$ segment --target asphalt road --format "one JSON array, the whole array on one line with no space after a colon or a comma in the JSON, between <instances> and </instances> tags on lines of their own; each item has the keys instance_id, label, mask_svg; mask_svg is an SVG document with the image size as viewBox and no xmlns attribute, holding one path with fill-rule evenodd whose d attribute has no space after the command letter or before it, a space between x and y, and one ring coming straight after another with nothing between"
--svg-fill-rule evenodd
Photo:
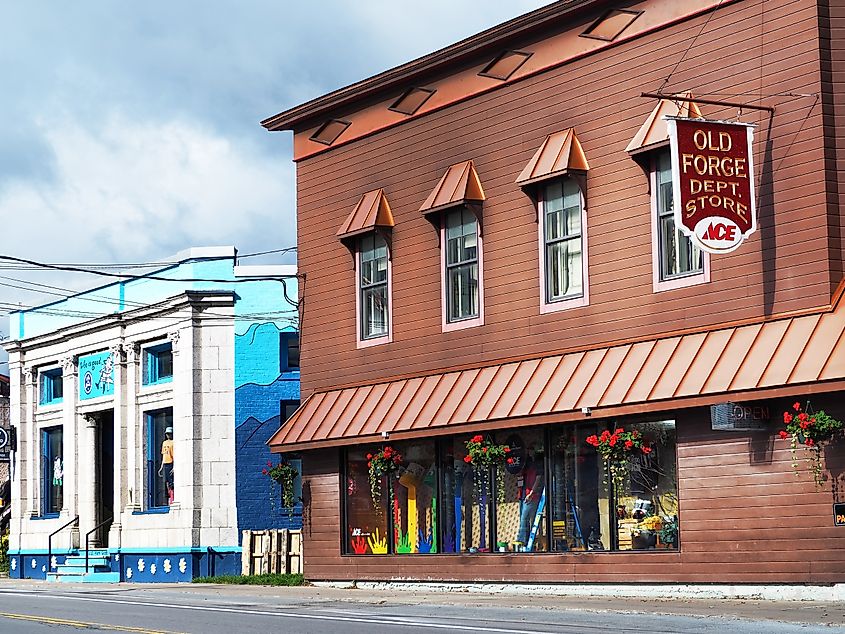
<instances>
[{"instance_id":1,"label":"asphalt road","mask_svg":"<svg viewBox=\"0 0 845 634\"><path fill-rule=\"evenodd\" d=\"M232 634L248 633L347 634L371 634L415 632L450 633L542 634L615 632L643 634L657 632L668 634L705 633L772 634L830 632L840 630L842 609L830 619L809 625L787 609L784 613L792 623L765 618L742 618L719 616L719 607L711 603L702 610L688 609L680 614L660 613L635 601L617 602L601 609L587 601L584 610L531 597L485 601L463 600L447 597L422 600L412 595L383 595L350 590L345 594L303 589L226 588L202 586L137 586L123 585L66 587L44 584L27 586L0 584L0 630L1 634L76 632L86 630L114 632ZM807 614L819 616L818 612L807 610Z\"/></svg>"}]
</instances>

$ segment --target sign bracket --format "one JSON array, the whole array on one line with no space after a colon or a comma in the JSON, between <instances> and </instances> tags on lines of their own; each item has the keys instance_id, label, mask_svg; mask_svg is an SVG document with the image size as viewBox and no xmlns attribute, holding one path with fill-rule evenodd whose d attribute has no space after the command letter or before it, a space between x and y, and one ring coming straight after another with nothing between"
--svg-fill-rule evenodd
<instances>
[{"instance_id":1,"label":"sign bracket","mask_svg":"<svg viewBox=\"0 0 845 634\"><path fill-rule=\"evenodd\" d=\"M696 97L677 95L643 92L640 96L646 98L665 99L683 102L694 102L698 104L703 104L743 109L747 109L765 111L773 114L776 109L772 106L767 106L752 104L746 104L735 102L703 99Z\"/></svg>"}]
</instances>

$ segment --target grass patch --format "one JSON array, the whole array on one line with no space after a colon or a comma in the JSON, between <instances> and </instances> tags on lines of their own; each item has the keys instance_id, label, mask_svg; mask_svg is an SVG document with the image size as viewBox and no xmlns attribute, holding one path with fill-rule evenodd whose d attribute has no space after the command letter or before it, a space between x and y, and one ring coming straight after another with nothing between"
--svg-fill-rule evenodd
<instances>
[{"instance_id":1,"label":"grass patch","mask_svg":"<svg viewBox=\"0 0 845 634\"><path fill-rule=\"evenodd\" d=\"M193 583L228 584L235 585L252 585L275 586L300 586L304 584L304 574L263 574L261 575L242 576L240 575L225 575L209 577L199 577L192 580Z\"/></svg>"}]
</instances>

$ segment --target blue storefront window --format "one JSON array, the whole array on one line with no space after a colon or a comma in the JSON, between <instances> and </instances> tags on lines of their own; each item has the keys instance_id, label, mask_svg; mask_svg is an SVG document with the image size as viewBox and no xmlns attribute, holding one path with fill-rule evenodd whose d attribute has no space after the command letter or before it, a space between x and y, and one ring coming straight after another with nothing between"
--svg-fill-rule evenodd
<instances>
[{"instance_id":1,"label":"blue storefront window","mask_svg":"<svg viewBox=\"0 0 845 634\"><path fill-rule=\"evenodd\" d=\"M63 396L63 383L62 370L58 368L40 372L40 388L39 405L49 405L61 403Z\"/></svg>"},{"instance_id":2,"label":"blue storefront window","mask_svg":"<svg viewBox=\"0 0 845 634\"><path fill-rule=\"evenodd\" d=\"M42 516L57 516L61 510L63 503L63 431L61 426L42 430L41 437L42 479L42 499L41 512Z\"/></svg>"},{"instance_id":3,"label":"blue storefront window","mask_svg":"<svg viewBox=\"0 0 845 634\"><path fill-rule=\"evenodd\" d=\"M164 383L172 381L173 371L173 362L172 345L169 343L149 347L145 349L144 360L144 385L150 385Z\"/></svg>"},{"instance_id":4,"label":"blue storefront window","mask_svg":"<svg viewBox=\"0 0 845 634\"><path fill-rule=\"evenodd\" d=\"M146 432L147 460L147 510L167 510L173 501L174 481L173 469L174 465L173 440L173 416L172 407L160 410L152 411L146 414L147 427Z\"/></svg>"}]
</instances>

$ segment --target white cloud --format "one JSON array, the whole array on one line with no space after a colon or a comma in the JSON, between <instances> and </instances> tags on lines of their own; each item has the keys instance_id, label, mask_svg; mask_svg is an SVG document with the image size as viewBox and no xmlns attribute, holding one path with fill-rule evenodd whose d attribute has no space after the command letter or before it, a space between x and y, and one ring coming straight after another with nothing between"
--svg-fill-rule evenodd
<instances>
[{"instance_id":1,"label":"white cloud","mask_svg":"<svg viewBox=\"0 0 845 634\"><path fill-rule=\"evenodd\" d=\"M43 134L55 158L56 177L51 184L21 181L10 183L0 196L0 214L9 230L0 241L0 251L55 261L143 261L166 255L189 246L205 244L239 244L239 239L250 240L250 250L295 245L293 166L287 158L274 159L193 123L178 121L159 123L133 121L113 115L98 127L84 127L72 118L43 125ZM29 236L25 244L12 242L11 236ZM263 236L261 245L255 242L257 236Z\"/></svg>"}]
</instances>

